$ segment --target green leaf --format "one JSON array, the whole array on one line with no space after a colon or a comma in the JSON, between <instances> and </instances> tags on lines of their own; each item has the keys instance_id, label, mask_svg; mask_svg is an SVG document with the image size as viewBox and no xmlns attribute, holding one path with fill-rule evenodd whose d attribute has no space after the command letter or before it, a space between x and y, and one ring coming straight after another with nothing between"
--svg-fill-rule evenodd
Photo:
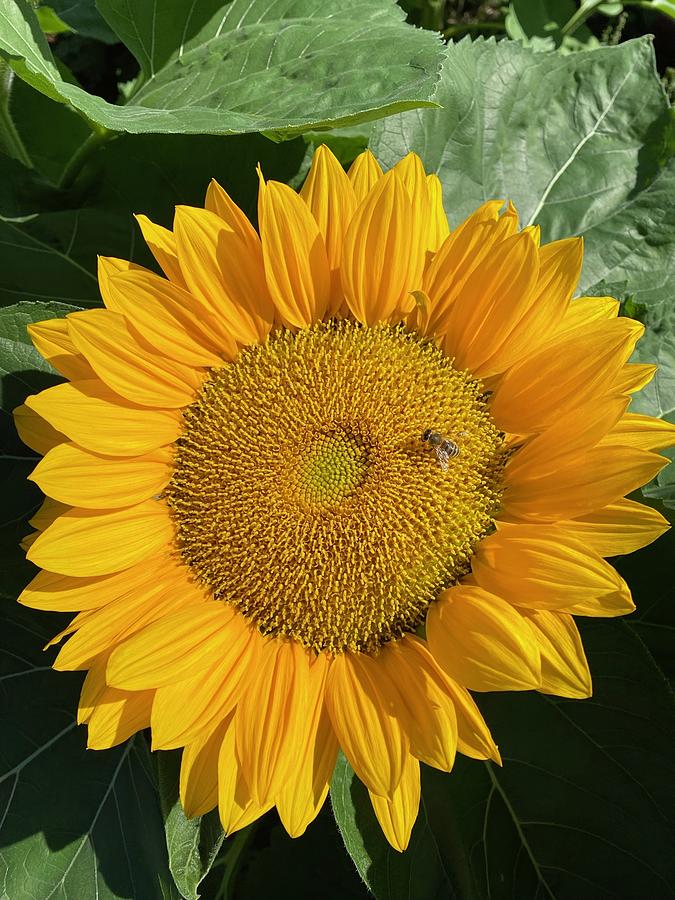
<instances>
[{"instance_id":1,"label":"green leaf","mask_svg":"<svg viewBox=\"0 0 675 900\"><path fill-rule=\"evenodd\" d=\"M97 8L95 0L49 0L49 4L63 21L74 31L84 36L93 38L109 44L116 43L119 39L102 17Z\"/></svg>"},{"instance_id":2,"label":"green leaf","mask_svg":"<svg viewBox=\"0 0 675 900\"><path fill-rule=\"evenodd\" d=\"M142 735L111 751L86 751L84 729L77 727L74 717L81 675L52 672L48 665L55 654L43 655L40 647L51 634L48 616L23 609L14 602L5 601L0 652L0 679L4 682L2 696L3 748L0 764L0 879L7 897L36 900L52 897L109 899L137 897L152 900L178 896L168 871L161 816L146 743Z\"/></svg>"},{"instance_id":3,"label":"green leaf","mask_svg":"<svg viewBox=\"0 0 675 900\"><path fill-rule=\"evenodd\" d=\"M230 900L293 900L368 900L372 896L360 879L346 852L327 802L302 836L291 839L279 821L275 822L271 814L253 826L256 830L242 859L241 866L227 885L232 889L224 896ZM234 851L239 832L230 839ZM214 868L214 875L220 874Z\"/></svg>"},{"instance_id":4,"label":"green leaf","mask_svg":"<svg viewBox=\"0 0 675 900\"><path fill-rule=\"evenodd\" d=\"M330 794L333 811L347 850L365 883L379 900L450 900L457 896L436 838L429 825L424 801L420 809L407 852L399 853L388 844L375 817L367 791L351 769L344 756L340 752L332 780Z\"/></svg>"},{"instance_id":5,"label":"green leaf","mask_svg":"<svg viewBox=\"0 0 675 900\"><path fill-rule=\"evenodd\" d=\"M629 582L637 610L626 621L645 643L664 674L671 680L671 684L675 686L675 655L672 650L675 643L675 583L673 579L673 561L675 557L675 532L672 528L657 541L640 551L613 561L619 571Z\"/></svg>"},{"instance_id":6,"label":"green leaf","mask_svg":"<svg viewBox=\"0 0 675 900\"><path fill-rule=\"evenodd\" d=\"M641 358L663 365L651 387L662 409L673 396L674 365L672 331L665 324L675 305L675 161L671 158L673 146L673 118L656 71L649 37L615 46L568 55L536 53L513 42L465 41L449 46L436 98L444 109L407 112L375 124L370 148L389 167L410 150L420 153L428 170L437 172L443 184L445 205L452 223L457 224L485 200L500 197L513 199L525 224L539 223L545 242L576 234L584 237L586 254L578 293L597 293L595 285L620 283L636 302L647 306L649 333L640 348Z\"/></svg>"},{"instance_id":7,"label":"green leaf","mask_svg":"<svg viewBox=\"0 0 675 900\"><path fill-rule=\"evenodd\" d=\"M144 262L148 259L133 219L103 210L82 208L37 214L17 219L0 217L0 244L3 248L3 270L0 288L0 306L27 299L56 300L82 307L101 304L95 272L97 254L116 256Z\"/></svg>"},{"instance_id":8,"label":"green leaf","mask_svg":"<svg viewBox=\"0 0 675 900\"><path fill-rule=\"evenodd\" d=\"M584 640L594 678L594 697L585 701L567 701L533 693L477 695L481 708L499 744L504 761L503 768L460 757L450 775L423 767L423 807L408 850L402 856L388 850L377 828L366 792L352 781L343 761L332 789L334 811L350 854L378 900L429 900L450 895L445 876L460 900L487 900L592 898L596 900L641 900L646 897L675 898L675 860L670 849L675 806L675 780L672 769L672 749L675 738L675 706L671 692L641 641L624 622L591 622L583 628Z\"/></svg>"},{"instance_id":9,"label":"green leaf","mask_svg":"<svg viewBox=\"0 0 675 900\"><path fill-rule=\"evenodd\" d=\"M209 181L213 177L229 188L234 198L249 216L255 218L257 189L256 163L260 162L266 177L286 181L296 173L306 148L301 138L278 146L256 134L231 137L164 135L123 136L101 147L91 158L86 176L89 186L88 206L58 209L59 204L71 207L81 198L76 194L57 192L15 161L0 155L0 246L3 250L3 269L0 278L0 306L30 299L57 300L83 307L101 304L96 274L97 255L124 257L143 265L154 265L132 214L139 212L171 228L175 204L202 205Z\"/></svg>"},{"instance_id":10,"label":"green leaf","mask_svg":"<svg viewBox=\"0 0 675 900\"><path fill-rule=\"evenodd\" d=\"M183 811L179 797L179 778L181 753L177 751L164 751L157 754L158 783L168 851L170 869L181 895L188 900L198 900L200 894L198 890L200 884L211 868L225 838L217 808L204 816L188 819Z\"/></svg>"},{"instance_id":11,"label":"green leaf","mask_svg":"<svg viewBox=\"0 0 675 900\"><path fill-rule=\"evenodd\" d=\"M28 449L18 440L11 415L12 411L24 401L25 397L58 383L62 378L42 357L34 348L25 327L32 322L64 316L80 308L59 303L33 303L23 302L0 309L0 452L14 456L34 456L34 452ZM4 494L2 502L7 502Z\"/></svg>"},{"instance_id":12,"label":"green leaf","mask_svg":"<svg viewBox=\"0 0 675 900\"><path fill-rule=\"evenodd\" d=\"M11 114L29 157L36 169L49 180L56 183L63 172L66 164L90 133L90 129L86 122L69 107L52 101L47 97L17 77L13 85L10 107Z\"/></svg>"},{"instance_id":13,"label":"green leaf","mask_svg":"<svg viewBox=\"0 0 675 900\"><path fill-rule=\"evenodd\" d=\"M100 0L99 10L138 58L145 79L125 107L112 104L62 80L27 0L0 0L0 50L24 79L49 96L69 104L100 126L113 131L229 134L262 131L281 138L312 128L351 124L430 103L441 60L441 44L437 36L405 25L403 11L391 0L336 0L328 11L322 0L285 0L271 5L267 0L202 0L189 6L178 0L159 0L151 5L121 0Z\"/></svg>"},{"instance_id":14,"label":"green leaf","mask_svg":"<svg viewBox=\"0 0 675 900\"><path fill-rule=\"evenodd\" d=\"M167 227L172 227L174 208L178 204L202 206L210 179L214 178L224 186L249 217L256 220L258 179L255 166L259 163L266 178L287 182L296 174L305 153L305 142L300 138L277 145L259 135L245 135L226 137L200 135L122 135L99 149L92 161L92 203L107 210L118 210L130 220L133 213L143 213Z\"/></svg>"}]
</instances>

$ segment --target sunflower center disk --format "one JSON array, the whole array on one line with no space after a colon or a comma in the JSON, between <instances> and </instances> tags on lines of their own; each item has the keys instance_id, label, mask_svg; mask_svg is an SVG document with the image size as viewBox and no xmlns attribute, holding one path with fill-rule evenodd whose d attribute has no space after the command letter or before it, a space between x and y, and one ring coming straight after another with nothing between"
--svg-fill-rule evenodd
<instances>
[{"instance_id":1,"label":"sunflower center disk","mask_svg":"<svg viewBox=\"0 0 675 900\"><path fill-rule=\"evenodd\" d=\"M504 457L502 439L489 416L480 383L456 369L435 345L404 329L343 323L323 323L295 333L280 329L266 343L244 349L236 363L212 372L196 401L185 411L185 429L178 441L175 470L166 495L176 523L179 550L186 563L217 599L233 604L266 634L285 635L317 650L374 652L385 642L416 629L436 594L467 572L474 547L492 527L499 501ZM445 469L420 435L431 427L461 447Z\"/></svg>"}]
</instances>

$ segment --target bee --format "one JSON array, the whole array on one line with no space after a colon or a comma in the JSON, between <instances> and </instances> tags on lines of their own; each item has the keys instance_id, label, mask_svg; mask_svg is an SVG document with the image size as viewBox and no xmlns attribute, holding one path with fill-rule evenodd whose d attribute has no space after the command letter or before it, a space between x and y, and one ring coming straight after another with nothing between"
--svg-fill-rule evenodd
<instances>
[{"instance_id":1,"label":"bee","mask_svg":"<svg viewBox=\"0 0 675 900\"><path fill-rule=\"evenodd\" d=\"M450 459L457 457L460 452L460 446L453 441L445 437L438 431L431 429L426 429L421 436L421 440L428 445L434 452L437 460L442 470L447 471ZM461 432L461 436L465 436L467 432Z\"/></svg>"}]
</instances>

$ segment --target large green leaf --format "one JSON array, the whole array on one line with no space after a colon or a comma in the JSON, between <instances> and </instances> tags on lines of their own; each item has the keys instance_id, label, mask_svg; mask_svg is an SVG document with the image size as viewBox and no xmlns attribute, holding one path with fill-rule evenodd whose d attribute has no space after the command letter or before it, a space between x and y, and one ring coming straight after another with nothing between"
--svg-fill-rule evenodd
<instances>
[{"instance_id":1,"label":"large green leaf","mask_svg":"<svg viewBox=\"0 0 675 900\"><path fill-rule=\"evenodd\" d=\"M411 149L421 154L428 170L437 172L443 184L447 212L455 225L488 198L511 198L525 223L539 223L545 241L571 235L584 234L586 249L581 291L600 281L627 282L628 291L650 306L674 295L675 228L673 222L675 176L672 165L665 166L673 141L672 115L655 69L651 41L646 38L611 47L563 56L555 53L537 53L514 42L465 41L449 46L436 98L444 109L406 112L375 124L370 146L387 167Z\"/></svg>"},{"instance_id":2,"label":"large green leaf","mask_svg":"<svg viewBox=\"0 0 675 900\"><path fill-rule=\"evenodd\" d=\"M3 598L3 627L0 642L0 669L3 733L0 759L0 878L6 897L27 900L44 900L48 897L150 900L177 897L168 869L162 821L146 743L141 735L119 748L104 752L86 751L83 729L77 727L74 717L81 676L52 672L48 666L54 654L42 654L41 647L56 625L44 613L32 613Z\"/></svg>"},{"instance_id":3,"label":"large green leaf","mask_svg":"<svg viewBox=\"0 0 675 900\"><path fill-rule=\"evenodd\" d=\"M47 95L69 104L100 126L116 131L227 134L262 131L285 137L312 128L347 124L430 103L441 60L441 44L436 35L405 25L402 10L391 0L335 0L328 9L322 0L197 0L189 5L179 0L157 0L151 4L117 0L99 0L99 10L134 53L143 69L139 88L125 107L112 104L62 80L27 0L0 0L0 50L23 78Z\"/></svg>"},{"instance_id":4,"label":"large green leaf","mask_svg":"<svg viewBox=\"0 0 675 900\"><path fill-rule=\"evenodd\" d=\"M671 851L675 815L675 778L671 767L675 735L675 705L672 694L645 647L624 622L592 622L582 630L594 679L594 698L584 701L566 701L533 693L478 695L481 708L501 748L504 768L460 757L451 775L424 768L422 811L406 853L399 855L387 846L377 828L367 795L343 763L338 769L331 790L335 813L348 850L378 900L430 900L451 895L448 882L460 900L588 900L668 900L675 897L675 859Z\"/></svg>"},{"instance_id":5,"label":"large green leaf","mask_svg":"<svg viewBox=\"0 0 675 900\"><path fill-rule=\"evenodd\" d=\"M675 345L672 338L675 313L675 173L673 117L655 69L651 40L644 38L613 47L566 55L535 52L510 41L465 41L449 46L436 98L444 109L409 111L374 124L371 148L388 167L411 149L421 154L428 170L437 172L443 184L445 206L454 225L487 199L503 197L514 201L524 222L540 224L544 241L583 234L586 254L578 292L628 294L645 307L648 333L639 350L639 359L659 362L660 370L639 409L660 416L672 410L675 375Z\"/></svg>"}]
</instances>

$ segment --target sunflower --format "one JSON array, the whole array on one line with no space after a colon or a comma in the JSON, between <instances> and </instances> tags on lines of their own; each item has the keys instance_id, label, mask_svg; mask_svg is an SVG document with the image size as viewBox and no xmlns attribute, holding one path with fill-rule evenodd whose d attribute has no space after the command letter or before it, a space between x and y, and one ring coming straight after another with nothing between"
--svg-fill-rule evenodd
<instances>
[{"instance_id":1,"label":"sunflower","mask_svg":"<svg viewBox=\"0 0 675 900\"><path fill-rule=\"evenodd\" d=\"M173 232L138 216L140 228L165 277L120 259L100 259L100 287L105 306L29 326L36 347L68 380L28 398L15 417L24 442L44 455L31 476L47 497L25 542L29 559L42 569L19 598L30 608L76 612L54 664L57 670L86 670L78 714L93 749L109 748L149 725L154 749L183 748L180 793L189 817L217 807L226 832L233 833L275 806L289 835L301 835L325 800L340 747L369 792L375 813L391 845L404 850L419 807L421 762L450 772L456 752L500 762L498 750L469 691L531 690L575 698L591 696L591 677L573 616L619 616L634 610L629 588L603 557L630 552L656 539L668 525L656 511L625 498L666 464L656 450L675 442L673 425L627 411L630 395L649 382L655 367L627 362L644 327L618 315L618 303L609 297L573 298L582 263L582 241L574 238L541 245L538 226L521 228L513 205L490 200L450 232L438 181L412 153L385 174L368 151L345 172L327 148L319 147L302 191L260 178L258 232L217 182L209 186L204 209L177 207Z\"/></svg>"}]
</instances>

